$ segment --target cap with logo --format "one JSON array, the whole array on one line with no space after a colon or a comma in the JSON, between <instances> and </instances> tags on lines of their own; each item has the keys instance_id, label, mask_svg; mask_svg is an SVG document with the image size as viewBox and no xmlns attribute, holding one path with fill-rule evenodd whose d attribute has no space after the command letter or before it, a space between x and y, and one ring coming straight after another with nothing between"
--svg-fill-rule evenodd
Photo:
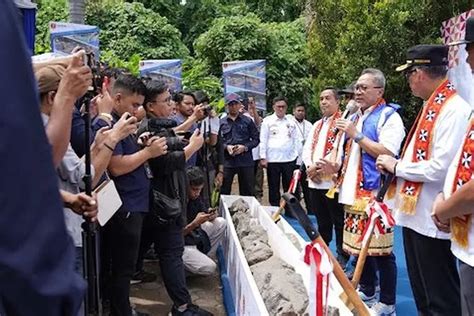
<instances>
[{"instance_id":1,"label":"cap with logo","mask_svg":"<svg viewBox=\"0 0 474 316\"><path fill-rule=\"evenodd\" d=\"M396 70L398 72L405 71L409 69L414 66L426 66L430 67L437 66L448 66L448 46L442 45L417 45L408 49L407 54L406 63L397 67Z\"/></svg>"}]
</instances>

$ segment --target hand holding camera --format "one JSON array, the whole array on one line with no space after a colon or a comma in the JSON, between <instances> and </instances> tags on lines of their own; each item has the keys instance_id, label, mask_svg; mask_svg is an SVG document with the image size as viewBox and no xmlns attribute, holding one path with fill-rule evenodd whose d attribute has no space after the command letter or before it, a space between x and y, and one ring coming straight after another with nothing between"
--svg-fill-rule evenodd
<instances>
[{"instance_id":1,"label":"hand holding camera","mask_svg":"<svg viewBox=\"0 0 474 316\"><path fill-rule=\"evenodd\" d=\"M133 116L126 112L121 117L112 128L108 133L110 133L110 137L111 137L113 141L116 141L116 143L134 133L137 129L137 119Z\"/></svg>"},{"instance_id":2,"label":"hand holding camera","mask_svg":"<svg viewBox=\"0 0 474 316\"><path fill-rule=\"evenodd\" d=\"M201 121L202 120L209 115L210 106L206 104L199 104L198 106L197 104L194 108L193 116L195 117L197 121Z\"/></svg>"},{"instance_id":3,"label":"hand holding camera","mask_svg":"<svg viewBox=\"0 0 474 316\"><path fill-rule=\"evenodd\" d=\"M84 65L83 58L85 51L80 51L74 55L61 80L58 89L58 94L62 94L75 100L78 99L84 95L92 84L92 80L93 76L90 68L86 65Z\"/></svg>"},{"instance_id":4,"label":"hand holding camera","mask_svg":"<svg viewBox=\"0 0 474 316\"><path fill-rule=\"evenodd\" d=\"M147 140L145 149L149 154L151 159L152 158L153 158L167 154L167 148L168 150L167 141L165 137L152 136L152 137Z\"/></svg>"},{"instance_id":5,"label":"hand holding camera","mask_svg":"<svg viewBox=\"0 0 474 316\"><path fill-rule=\"evenodd\" d=\"M201 148L204 143L204 139L202 134L200 132L197 128L191 136L189 140L190 145L192 145L198 148Z\"/></svg>"}]
</instances>

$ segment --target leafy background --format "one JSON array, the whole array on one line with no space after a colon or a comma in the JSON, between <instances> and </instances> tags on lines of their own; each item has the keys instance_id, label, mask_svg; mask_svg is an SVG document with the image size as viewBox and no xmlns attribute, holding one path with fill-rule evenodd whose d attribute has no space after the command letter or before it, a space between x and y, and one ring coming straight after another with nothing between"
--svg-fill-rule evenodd
<instances>
[{"instance_id":1,"label":"leafy background","mask_svg":"<svg viewBox=\"0 0 474 316\"><path fill-rule=\"evenodd\" d=\"M36 53L49 51L48 21L68 21L70 8L80 2L85 5L84 23L100 26L101 58L111 65L125 67L137 73L139 60L147 58L183 58L183 83L187 89L203 89L210 95L213 102L222 108L222 62L243 59L267 59L267 102L269 111L271 99L278 95L285 95L290 101L290 108L297 100L309 104L309 114L311 121L318 117L318 95L324 86L345 87L357 78L363 68L374 67L381 69L387 76L386 100L402 104L405 123L409 128L422 101L412 97L403 77L394 72L394 67L404 61L406 48L421 43L439 43L441 22L472 7L471 1L463 0L430 1L426 0L189 0L150 0L134 1L108 0L38 0Z\"/></svg>"}]
</instances>

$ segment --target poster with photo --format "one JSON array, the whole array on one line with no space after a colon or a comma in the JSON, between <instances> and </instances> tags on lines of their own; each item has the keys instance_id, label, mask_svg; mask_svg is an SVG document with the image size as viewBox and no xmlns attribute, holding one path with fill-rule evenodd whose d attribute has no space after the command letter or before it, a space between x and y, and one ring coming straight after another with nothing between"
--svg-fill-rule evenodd
<instances>
[{"instance_id":1,"label":"poster with photo","mask_svg":"<svg viewBox=\"0 0 474 316\"><path fill-rule=\"evenodd\" d=\"M170 59L168 60L148 60L140 61L139 66L140 77L148 77L154 79L161 80L167 83L168 86L172 92L182 91L182 61L179 59Z\"/></svg>"},{"instance_id":2,"label":"poster with photo","mask_svg":"<svg viewBox=\"0 0 474 316\"><path fill-rule=\"evenodd\" d=\"M93 52L96 60L99 60L100 55L99 44L99 35L100 29L96 26L78 24L61 22L50 22L49 25L50 32L51 48L54 53L58 53L66 55L71 53L75 47L79 46L83 48L88 52Z\"/></svg>"},{"instance_id":3,"label":"poster with photo","mask_svg":"<svg viewBox=\"0 0 474 316\"><path fill-rule=\"evenodd\" d=\"M223 72L224 94L235 93L239 94L244 101L248 100L249 96L255 99L257 108L261 110L266 110L266 60L248 60L246 61L238 61L222 62Z\"/></svg>"}]
</instances>

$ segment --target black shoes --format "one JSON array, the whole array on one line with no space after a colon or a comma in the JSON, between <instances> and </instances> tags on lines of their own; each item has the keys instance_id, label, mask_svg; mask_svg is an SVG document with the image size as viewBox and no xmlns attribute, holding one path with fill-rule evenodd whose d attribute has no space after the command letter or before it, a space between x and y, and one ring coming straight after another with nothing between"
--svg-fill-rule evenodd
<instances>
[{"instance_id":1,"label":"black shoes","mask_svg":"<svg viewBox=\"0 0 474 316\"><path fill-rule=\"evenodd\" d=\"M196 305L192 304L188 304L186 311L180 312L177 307L173 305L171 312L169 315L174 316L213 316L213 314L203 309Z\"/></svg>"},{"instance_id":2,"label":"black shoes","mask_svg":"<svg viewBox=\"0 0 474 316\"><path fill-rule=\"evenodd\" d=\"M157 278L157 276L153 273L147 272L143 270L142 270L134 273L133 278L132 276L131 284L147 283L154 282Z\"/></svg>"}]
</instances>

